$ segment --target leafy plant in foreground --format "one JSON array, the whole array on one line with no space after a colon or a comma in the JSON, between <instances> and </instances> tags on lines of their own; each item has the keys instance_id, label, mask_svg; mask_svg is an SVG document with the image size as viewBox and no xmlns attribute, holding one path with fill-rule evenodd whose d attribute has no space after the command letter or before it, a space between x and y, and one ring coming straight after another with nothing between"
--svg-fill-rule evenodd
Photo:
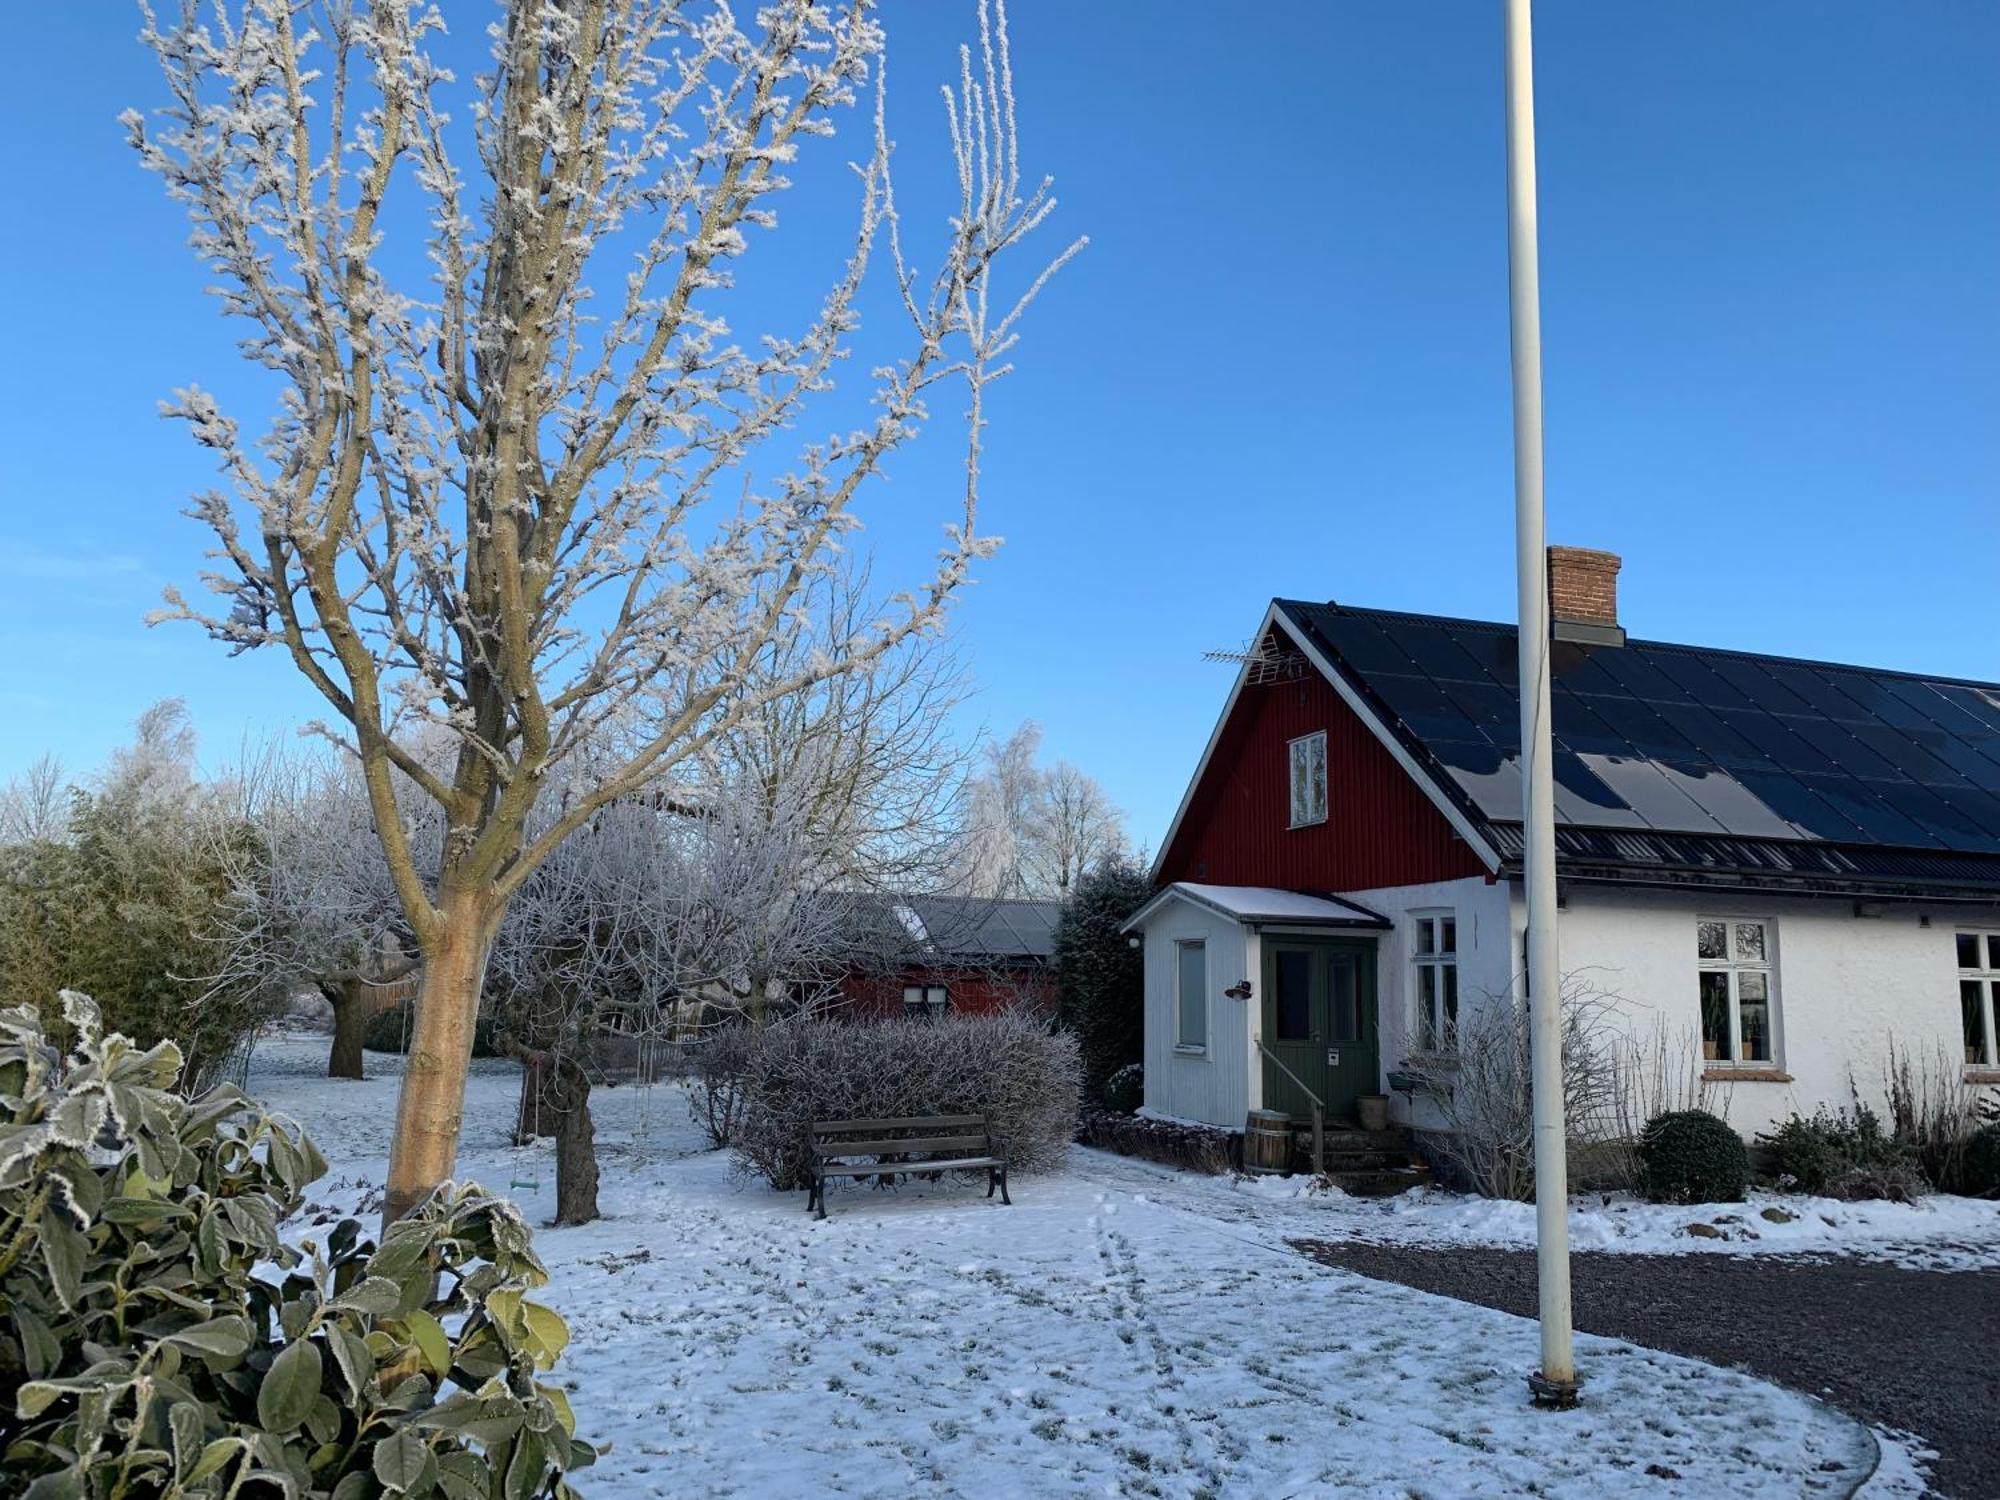
<instances>
[{"instance_id":1,"label":"leafy plant in foreground","mask_svg":"<svg viewBox=\"0 0 2000 1500\"><path fill-rule=\"evenodd\" d=\"M373 1245L345 1220L320 1244L286 1245L278 1229L327 1165L301 1131L228 1088L190 1102L173 1092L182 1057L170 1042L142 1051L121 1034L103 1035L93 1001L65 991L65 1018L78 1042L65 1059L32 1008L0 1009L0 1491L34 1500L107 1500L116 1496L494 1500L573 1496L565 1474L592 1459L560 1390L537 1382L568 1340L563 1319L523 1295L548 1277L514 1208L474 1186L444 1185Z\"/></svg>"}]
</instances>

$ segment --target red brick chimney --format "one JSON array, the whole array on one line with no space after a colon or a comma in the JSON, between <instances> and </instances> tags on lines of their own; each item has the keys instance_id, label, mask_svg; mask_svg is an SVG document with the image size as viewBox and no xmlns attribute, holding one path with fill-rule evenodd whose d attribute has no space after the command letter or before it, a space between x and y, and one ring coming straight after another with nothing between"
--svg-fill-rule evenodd
<instances>
[{"instance_id":1,"label":"red brick chimney","mask_svg":"<svg viewBox=\"0 0 2000 1500\"><path fill-rule=\"evenodd\" d=\"M1626 637L1618 619L1616 582L1622 559L1613 552L1565 546L1548 547L1551 622L1553 638L1587 644L1622 645Z\"/></svg>"}]
</instances>

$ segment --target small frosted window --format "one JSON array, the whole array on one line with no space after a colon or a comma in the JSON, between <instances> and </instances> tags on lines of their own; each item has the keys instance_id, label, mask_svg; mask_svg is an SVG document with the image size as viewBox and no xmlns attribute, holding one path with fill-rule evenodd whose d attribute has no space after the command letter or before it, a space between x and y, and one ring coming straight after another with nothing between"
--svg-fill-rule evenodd
<instances>
[{"instance_id":1,"label":"small frosted window","mask_svg":"<svg viewBox=\"0 0 2000 1500\"><path fill-rule=\"evenodd\" d=\"M1297 827L1323 823L1327 817L1327 748L1325 732L1319 732L1289 742L1290 826Z\"/></svg>"}]
</instances>

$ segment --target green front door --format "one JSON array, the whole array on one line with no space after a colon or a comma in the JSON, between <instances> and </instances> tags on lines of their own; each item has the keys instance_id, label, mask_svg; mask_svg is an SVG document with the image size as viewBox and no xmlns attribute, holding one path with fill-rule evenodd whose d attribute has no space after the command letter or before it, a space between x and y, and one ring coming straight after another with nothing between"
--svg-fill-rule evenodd
<instances>
[{"instance_id":1,"label":"green front door","mask_svg":"<svg viewBox=\"0 0 2000 1500\"><path fill-rule=\"evenodd\" d=\"M1267 937L1263 938L1262 1039L1269 1055L1263 1057L1264 1107L1284 1111L1301 1123L1311 1120L1311 1092L1324 1102L1328 1121L1354 1119L1357 1097L1378 1090L1374 944L1323 939Z\"/></svg>"}]
</instances>

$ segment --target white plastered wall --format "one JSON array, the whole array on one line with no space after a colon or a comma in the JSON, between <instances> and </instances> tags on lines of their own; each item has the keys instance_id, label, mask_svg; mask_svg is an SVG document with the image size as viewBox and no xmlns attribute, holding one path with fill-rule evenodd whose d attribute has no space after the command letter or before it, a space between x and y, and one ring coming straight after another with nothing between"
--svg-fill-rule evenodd
<instances>
[{"instance_id":1,"label":"white plastered wall","mask_svg":"<svg viewBox=\"0 0 2000 1500\"><path fill-rule=\"evenodd\" d=\"M1444 882L1342 892L1345 897L1392 921L1394 930L1380 934L1377 953L1377 1011L1379 1022L1380 1089L1387 1090L1387 1074L1399 1068L1414 1046L1417 1022L1415 984L1410 958L1415 946L1416 913L1450 912L1456 916L1461 1011L1480 1002L1482 997L1507 995L1514 975L1509 936L1513 928L1508 885L1477 876ZM1425 1099L1391 1093L1391 1118L1398 1123L1433 1129L1440 1123Z\"/></svg>"},{"instance_id":2,"label":"white plastered wall","mask_svg":"<svg viewBox=\"0 0 2000 1500\"><path fill-rule=\"evenodd\" d=\"M1634 891L1578 885L1570 887L1560 921L1563 971L1569 980L1615 996L1635 1039L1664 1034L1696 1068L1699 1016L1695 923L1700 916L1758 918L1771 925L1777 998L1774 1070L1790 1080L1714 1083L1708 1104L1750 1138L1793 1114L1849 1105L1857 1089L1864 1101L1882 1109L1891 1047L1956 1073L1963 1057L1954 933L1963 928L2000 929L2000 908L1882 906L1879 915L1858 916L1852 900ZM1518 935L1526 918L1515 896L1509 928Z\"/></svg>"}]
</instances>

